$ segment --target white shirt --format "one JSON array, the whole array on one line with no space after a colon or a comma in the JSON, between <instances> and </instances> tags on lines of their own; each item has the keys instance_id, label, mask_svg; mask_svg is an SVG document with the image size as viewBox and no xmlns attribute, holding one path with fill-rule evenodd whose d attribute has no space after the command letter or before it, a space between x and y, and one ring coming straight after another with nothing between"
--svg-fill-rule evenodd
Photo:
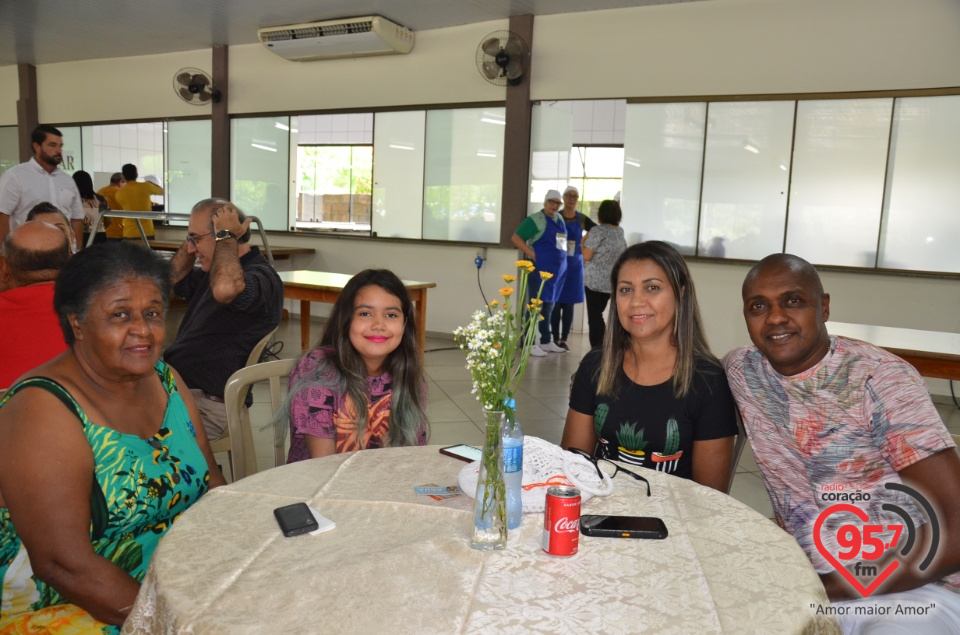
<instances>
[{"instance_id":1,"label":"white shirt","mask_svg":"<svg viewBox=\"0 0 960 635\"><path fill-rule=\"evenodd\" d=\"M75 183L70 175L58 168L50 174L32 157L28 162L22 163L7 170L0 178L0 213L10 215L10 230L24 223L29 212L36 204L46 201L55 204L69 219L82 220L84 216L80 195Z\"/></svg>"}]
</instances>

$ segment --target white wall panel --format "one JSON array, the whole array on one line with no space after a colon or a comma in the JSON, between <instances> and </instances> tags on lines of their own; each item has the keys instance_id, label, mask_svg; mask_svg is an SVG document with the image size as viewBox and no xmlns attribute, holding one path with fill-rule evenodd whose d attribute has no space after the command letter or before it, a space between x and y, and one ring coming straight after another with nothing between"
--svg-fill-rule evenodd
<instances>
[{"instance_id":1,"label":"white wall panel","mask_svg":"<svg viewBox=\"0 0 960 635\"><path fill-rule=\"evenodd\" d=\"M960 86L960 38L956 37L960 16L960 4L954 0L778 0L716 0L546 16L535 19L532 99L595 99L621 97L712 95L848 91Z\"/></svg>"},{"instance_id":2,"label":"white wall panel","mask_svg":"<svg viewBox=\"0 0 960 635\"><path fill-rule=\"evenodd\" d=\"M210 106L195 106L185 103L173 90L173 77L178 70L185 67L197 67L209 73L212 69L212 54L210 49L160 55L81 61L37 66L39 120L44 123L76 123L192 116L210 116Z\"/></svg>"}]
</instances>

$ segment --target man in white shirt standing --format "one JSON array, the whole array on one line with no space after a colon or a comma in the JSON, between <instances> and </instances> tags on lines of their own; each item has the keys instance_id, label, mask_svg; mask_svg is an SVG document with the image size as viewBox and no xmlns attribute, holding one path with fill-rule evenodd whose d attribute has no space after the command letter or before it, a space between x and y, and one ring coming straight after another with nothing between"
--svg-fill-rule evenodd
<instances>
[{"instance_id":1,"label":"man in white shirt standing","mask_svg":"<svg viewBox=\"0 0 960 635\"><path fill-rule=\"evenodd\" d=\"M49 202L57 206L70 220L75 233L82 236L83 228L83 209L79 192L71 176L58 168L63 159L62 154L63 143L62 134L58 129L48 125L39 125L32 133L31 137L34 154L33 158L6 171L0 179L0 242L4 239L11 229L25 222L28 213L38 203Z\"/></svg>"}]
</instances>

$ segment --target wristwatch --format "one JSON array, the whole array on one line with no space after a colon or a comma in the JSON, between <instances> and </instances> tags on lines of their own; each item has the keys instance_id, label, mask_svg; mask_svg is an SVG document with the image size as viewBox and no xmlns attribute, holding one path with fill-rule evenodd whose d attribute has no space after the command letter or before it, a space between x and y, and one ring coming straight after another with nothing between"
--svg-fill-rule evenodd
<instances>
[{"instance_id":1,"label":"wristwatch","mask_svg":"<svg viewBox=\"0 0 960 635\"><path fill-rule=\"evenodd\" d=\"M235 239L237 238L233 233L228 230L224 229L216 232L215 237L215 241L218 242L228 239Z\"/></svg>"}]
</instances>

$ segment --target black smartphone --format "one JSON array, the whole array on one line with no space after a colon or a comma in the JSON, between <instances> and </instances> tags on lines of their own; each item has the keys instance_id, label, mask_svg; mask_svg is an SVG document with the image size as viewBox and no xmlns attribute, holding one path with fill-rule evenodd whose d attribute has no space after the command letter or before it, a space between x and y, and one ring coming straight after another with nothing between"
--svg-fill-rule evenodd
<instances>
[{"instance_id":1,"label":"black smartphone","mask_svg":"<svg viewBox=\"0 0 960 635\"><path fill-rule=\"evenodd\" d=\"M592 536L644 539L665 539L668 535L667 528L660 518L650 517L589 515L582 515L580 521L580 530L583 535Z\"/></svg>"},{"instance_id":2,"label":"black smartphone","mask_svg":"<svg viewBox=\"0 0 960 635\"><path fill-rule=\"evenodd\" d=\"M482 450L476 447L462 444L450 446L439 449L440 453L463 461L470 462L479 460L482 454Z\"/></svg>"},{"instance_id":3,"label":"black smartphone","mask_svg":"<svg viewBox=\"0 0 960 635\"><path fill-rule=\"evenodd\" d=\"M288 537L295 536L315 531L319 528L317 521L307 505L301 502L277 508L274 510L274 514L281 529L284 535Z\"/></svg>"}]
</instances>

